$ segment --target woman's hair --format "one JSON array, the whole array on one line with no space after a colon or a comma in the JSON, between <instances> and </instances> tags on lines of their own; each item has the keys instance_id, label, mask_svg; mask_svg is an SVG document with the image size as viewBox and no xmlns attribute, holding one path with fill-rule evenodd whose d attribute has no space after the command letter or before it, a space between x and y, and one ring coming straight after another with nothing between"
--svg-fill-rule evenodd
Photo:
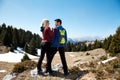
<instances>
[{"instance_id":1,"label":"woman's hair","mask_svg":"<svg viewBox=\"0 0 120 80\"><path fill-rule=\"evenodd\" d=\"M47 19L43 19L41 23L42 28L43 27L47 26L48 23L49 25L49 20Z\"/></svg>"}]
</instances>

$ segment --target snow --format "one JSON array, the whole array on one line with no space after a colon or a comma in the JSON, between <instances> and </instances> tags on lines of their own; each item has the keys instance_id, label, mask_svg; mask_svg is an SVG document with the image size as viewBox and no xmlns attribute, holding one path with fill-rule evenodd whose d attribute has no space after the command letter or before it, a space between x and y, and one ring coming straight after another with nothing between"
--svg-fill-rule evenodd
<instances>
[{"instance_id":1,"label":"snow","mask_svg":"<svg viewBox=\"0 0 120 80\"><path fill-rule=\"evenodd\" d=\"M14 75L11 74L9 74L5 76L2 80L11 80L17 76L13 74Z\"/></svg>"},{"instance_id":2,"label":"snow","mask_svg":"<svg viewBox=\"0 0 120 80\"><path fill-rule=\"evenodd\" d=\"M79 61L77 63L76 61L73 65L73 66L77 66L81 64L87 63L88 62Z\"/></svg>"},{"instance_id":3,"label":"snow","mask_svg":"<svg viewBox=\"0 0 120 80\"><path fill-rule=\"evenodd\" d=\"M0 70L0 73L8 72L6 70Z\"/></svg>"},{"instance_id":4,"label":"snow","mask_svg":"<svg viewBox=\"0 0 120 80\"><path fill-rule=\"evenodd\" d=\"M37 77L37 68L34 69L30 71L31 77Z\"/></svg>"},{"instance_id":5,"label":"snow","mask_svg":"<svg viewBox=\"0 0 120 80\"><path fill-rule=\"evenodd\" d=\"M21 62L21 60L23 57L25 52L22 50L23 49L18 47L16 51L15 49L14 52L9 52L4 54L0 54L0 61L7 62L13 62L14 63ZM26 53L29 57L31 59L37 58L39 57L31 55L27 53Z\"/></svg>"},{"instance_id":6,"label":"snow","mask_svg":"<svg viewBox=\"0 0 120 80\"><path fill-rule=\"evenodd\" d=\"M31 78L32 77L37 77L38 75L37 68L36 68L30 71ZM42 68L42 71L45 72L45 68Z\"/></svg>"},{"instance_id":7,"label":"snow","mask_svg":"<svg viewBox=\"0 0 120 80\"><path fill-rule=\"evenodd\" d=\"M40 57L41 54L41 49L37 49L37 52Z\"/></svg>"},{"instance_id":8,"label":"snow","mask_svg":"<svg viewBox=\"0 0 120 80\"><path fill-rule=\"evenodd\" d=\"M110 58L106 60L100 62L97 64L104 63L105 64L106 63L117 58L118 57L114 57Z\"/></svg>"},{"instance_id":9,"label":"snow","mask_svg":"<svg viewBox=\"0 0 120 80\"><path fill-rule=\"evenodd\" d=\"M54 65L53 68L54 71L58 71L64 68L63 67L60 63L59 63L58 63Z\"/></svg>"}]
</instances>

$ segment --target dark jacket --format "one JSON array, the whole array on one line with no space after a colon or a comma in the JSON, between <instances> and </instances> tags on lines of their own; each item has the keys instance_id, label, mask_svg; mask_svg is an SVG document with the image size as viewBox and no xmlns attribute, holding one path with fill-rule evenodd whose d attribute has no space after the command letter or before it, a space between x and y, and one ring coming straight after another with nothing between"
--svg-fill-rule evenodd
<instances>
[{"instance_id":1,"label":"dark jacket","mask_svg":"<svg viewBox=\"0 0 120 80\"><path fill-rule=\"evenodd\" d=\"M67 42L67 33L65 29L61 26L58 26L54 31L54 33L52 41L52 47L57 47L57 48L61 47L65 47ZM60 35L59 34L59 30L65 30L65 42L66 40L65 44L61 44L59 43L59 39Z\"/></svg>"}]
</instances>

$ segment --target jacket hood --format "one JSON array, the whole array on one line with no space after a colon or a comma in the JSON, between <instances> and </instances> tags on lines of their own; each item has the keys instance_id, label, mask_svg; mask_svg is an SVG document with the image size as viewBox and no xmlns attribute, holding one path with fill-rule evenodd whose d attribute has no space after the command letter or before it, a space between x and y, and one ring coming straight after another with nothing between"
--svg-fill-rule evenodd
<instances>
[{"instance_id":1,"label":"jacket hood","mask_svg":"<svg viewBox=\"0 0 120 80\"><path fill-rule=\"evenodd\" d=\"M40 28L41 33L42 32L44 31L44 27L42 25Z\"/></svg>"}]
</instances>

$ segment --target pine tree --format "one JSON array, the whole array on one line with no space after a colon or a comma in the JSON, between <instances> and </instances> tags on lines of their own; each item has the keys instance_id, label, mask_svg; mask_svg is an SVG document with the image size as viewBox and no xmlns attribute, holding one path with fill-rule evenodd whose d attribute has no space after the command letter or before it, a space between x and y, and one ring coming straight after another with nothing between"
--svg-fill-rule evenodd
<instances>
[{"instance_id":1,"label":"pine tree","mask_svg":"<svg viewBox=\"0 0 120 80\"><path fill-rule=\"evenodd\" d=\"M69 42L68 42L65 48L65 51L70 52L72 51L71 43Z\"/></svg>"},{"instance_id":2,"label":"pine tree","mask_svg":"<svg viewBox=\"0 0 120 80\"><path fill-rule=\"evenodd\" d=\"M36 50L35 41L34 37L30 40L29 45L29 49L28 49L30 54L35 55L37 54Z\"/></svg>"},{"instance_id":3,"label":"pine tree","mask_svg":"<svg viewBox=\"0 0 120 80\"><path fill-rule=\"evenodd\" d=\"M84 43L82 43L80 51L86 51L87 49L87 45Z\"/></svg>"},{"instance_id":4,"label":"pine tree","mask_svg":"<svg viewBox=\"0 0 120 80\"><path fill-rule=\"evenodd\" d=\"M118 27L118 28L115 35L113 36L112 41L110 45L109 50L111 53L120 53L120 27Z\"/></svg>"},{"instance_id":5,"label":"pine tree","mask_svg":"<svg viewBox=\"0 0 120 80\"><path fill-rule=\"evenodd\" d=\"M23 62L27 60L31 60L27 54L25 53L22 59L21 58L21 62Z\"/></svg>"},{"instance_id":6,"label":"pine tree","mask_svg":"<svg viewBox=\"0 0 120 80\"><path fill-rule=\"evenodd\" d=\"M88 44L87 49L87 51L94 49L92 48L92 44L90 44L92 43Z\"/></svg>"},{"instance_id":7,"label":"pine tree","mask_svg":"<svg viewBox=\"0 0 120 80\"><path fill-rule=\"evenodd\" d=\"M19 29L18 32L19 40L18 44L20 47L24 47L26 42L25 39L26 38L25 35L25 30L21 29Z\"/></svg>"},{"instance_id":8,"label":"pine tree","mask_svg":"<svg viewBox=\"0 0 120 80\"><path fill-rule=\"evenodd\" d=\"M28 53L28 43L26 43L24 47L24 51Z\"/></svg>"},{"instance_id":9,"label":"pine tree","mask_svg":"<svg viewBox=\"0 0 120 80\"><path fill-rule=\"evenodd\" d=\"M16 49L18 45L19 38L17 29L15 27L13 30L13 34L12 43L14 47L14 49Z\"/></svg>"},{"instance_id":10,"label":"pine tree","mask_svg":"<svg viewBox=\"0 0 120 80\"><path fill-rule=\"evenodd\" d=\"M108 50L110 46L112 39L113 38L111 34L106 40L106 37L103 43L103 48L106 50Z\"/></svg>"},{"instance_id":11,"label":"pine tree","mask_svg":"<svg viewBox=\"0 0 120 80\"><path fill-rule=\"evenodd\" d=\"M4 22L1 26L0 24L0 43L4 44L3 45L11 47L11 51L15 51L13 50L16 49L18 46L23 48L24 47L25 49L26 45L25 47L26 43L29 43L30 45L29 47L28 45L28 50L30 46L31 47L30 51L33 51L32 48L34 49L34 53L35 53L35 49L38 48L40 48L40 43L42 39L41 38L38 34L32 34L32 32L30 31L26 31L22 29L18 29L14 28L11 26L6 26L6 25ZM35 43L34 44L34 45L31 44Z\"/></svg>"},{"instance_id":12,"label":"pine tree","mask_svg":"<svg viewBox=\"0 0 120 80\"><path fill-rule=\"evenodd\" d=\"M101 48L102 48L102 44L101 41L96 40L94 44L94 49Z\"/></svg>"}]
</instances>

